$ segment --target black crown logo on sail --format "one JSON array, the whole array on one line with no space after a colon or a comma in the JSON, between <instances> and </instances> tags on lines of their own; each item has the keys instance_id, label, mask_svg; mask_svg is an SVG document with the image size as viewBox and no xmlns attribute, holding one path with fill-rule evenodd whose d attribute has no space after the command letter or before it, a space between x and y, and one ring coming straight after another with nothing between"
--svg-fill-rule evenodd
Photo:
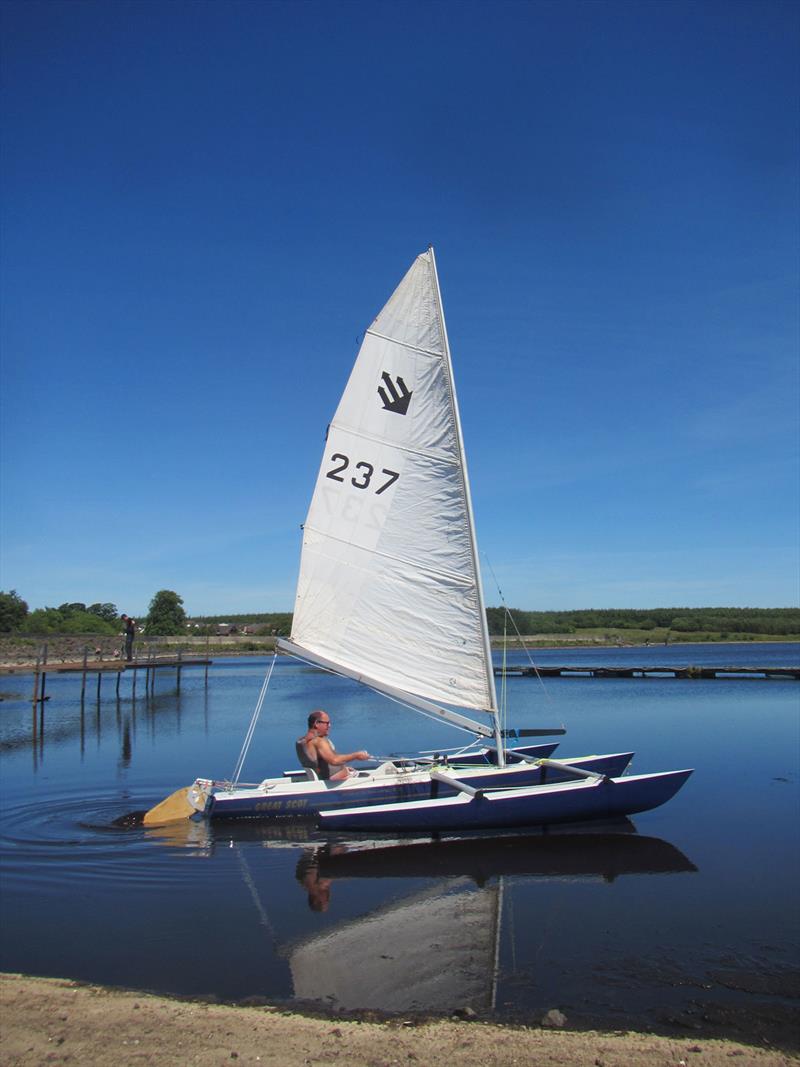
<instances>
[{"instance_id":1,"label":"black crown logo on sail","mask_svg":"<svg viewBox=\"0 0 800 1067\"><path fill-rule=\"evenodd\" d=\"M409 391L402 377L397 376L394 382L389 373L384 371L381 376L384 386L379 386L377 391L382 400L384 409L404 416L407 412L413 391Z\"/></svg>"}]
</instances>

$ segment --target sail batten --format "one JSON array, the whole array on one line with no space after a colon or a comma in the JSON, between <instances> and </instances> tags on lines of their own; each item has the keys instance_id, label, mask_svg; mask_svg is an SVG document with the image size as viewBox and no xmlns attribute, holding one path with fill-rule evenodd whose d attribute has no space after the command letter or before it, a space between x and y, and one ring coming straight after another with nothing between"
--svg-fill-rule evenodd
<instances>
[{"instance_id":1,"label":"sail batten","mask_svg":"<svg viewBox=\"0 0 800 1067\"><path fill-rule=\"evenodd\" d=\"M387 341L400 346L412 352L422 355L428 356L434 359L439 359L442 355L442 351L434 351L415 346L403 340L380 333L372 329L368 329L365 334L371 336L383 341Z\"/></svg>"},{"instance_id":2,"label":"sail batten","mask_svg":"<svg viewBox=\"0 0 800 1067\"><path fill-rule=\"evenodd\" d=\"M433 254L432 249L418 257L365 335L328 433L323 458L304 529L302 556L293 618L292 643L331 663L347 676L369 678L371 686L411 694L420 699L495 715L496 700L458 412Z\"/></svg>"},{"instance_id":3,"label":"sail batten","mask_svg":"<svg viewBox=\"0 0 800 1067\"><path fill-rule=\"evenodd\" d=\"M346 427L347 433L364 441L377 443L381 442L382 438L374 434L369 434L363 430L350 427ZM433 449L422 450L407 446L396 445L399 451L412 456L423 456L433 454ZM445 453L441 453L436 455L441 463L448 463L452 465L455 470L458 466L457 461Z\"/></svg>"}]
</instances>

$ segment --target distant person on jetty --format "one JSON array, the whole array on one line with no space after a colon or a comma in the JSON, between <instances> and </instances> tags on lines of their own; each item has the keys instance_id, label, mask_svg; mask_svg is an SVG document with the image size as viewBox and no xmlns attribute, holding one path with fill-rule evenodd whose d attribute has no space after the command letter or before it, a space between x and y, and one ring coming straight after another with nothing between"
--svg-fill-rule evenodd
<instances>
[{"instance_id":1,"label":"distant person on jetty","mask_svg":"<svg viewBox=\"0 0 800 1067\"><path fill-rule=\"evenodd\" d=\"M340 780L348 778L354 771L346 765L348 760L366 760L370 758L368 751L362 750L340 755L336 753L334 746L329 737L331 722L329 715L321 708L311 712L308 718L308 732L296 742L297 755L301 765L316 772L321 780ZM338 768L335 773L331 773L332 768Z\"/></svg>"},{"instance_id":2,"label":"distant person on jetty","mask_svg":"<svg viewBox=\"0 0 800 1067\"><path fill-rule=\"evenodd\" d=\"M136 628L136 621L123 613L121 619L125 627L125 658L127 662L131 662L133 658L133 651Z\"/></svg>"}]
</instances>

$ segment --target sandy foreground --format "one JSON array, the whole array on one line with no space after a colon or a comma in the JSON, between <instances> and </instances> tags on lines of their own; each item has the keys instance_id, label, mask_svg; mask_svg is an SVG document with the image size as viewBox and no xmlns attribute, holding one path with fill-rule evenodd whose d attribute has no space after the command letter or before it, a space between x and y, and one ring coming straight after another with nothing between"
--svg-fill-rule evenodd
<instances>
[{"instance_id":1,"label":"sandy foreground","mask_svg":"<svg viewBox=\"0 0 800 1067\"><path fill-rule=\"evenodd\" d=\"M100 1065L174 1064L207 1067L236 1063L300 1067L338 1063L362 1067L446 1065L452 1067L497 1067L516 1064L574 1067L722 1067L777 1067L800 1062L800 1056L717 1039L671 1038L631 1033L576 1032L502 1026L472 1021L440 1021L418 1024L404 1019L381 1023L322 1019L271 1007L238 1007L183 1001L55 979L43 979L0 974L0 1062L6 1067L61 1063Z\"/></svg>"}]
</instances>

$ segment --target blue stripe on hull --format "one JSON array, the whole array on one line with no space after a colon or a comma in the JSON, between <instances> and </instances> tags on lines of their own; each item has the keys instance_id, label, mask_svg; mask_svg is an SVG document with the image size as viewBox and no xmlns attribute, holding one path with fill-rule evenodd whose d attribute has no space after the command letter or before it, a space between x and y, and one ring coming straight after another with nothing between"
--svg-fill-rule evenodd
<instances>
[{"instance_id":1,"label":"blue stripe on hull","mask_svg":"<svg viewBox=\"0 0 800 1067\"><path fill-rule=\"evenodd\" d=\"M385 785L343 789L333 784L322 790L317 788L306 793L298 792L282 797L274 791L239 797L222 792L214 795L209 814L211 818L282 817L312 816L327 810L418 801L458 795L458 791L440 782L426 778L422 781L404 784L389 782ZM513 788L575 780L556 768L542 768L531 764L528 768L513 771ZM582 759L580 766L611 776L622 774L632 758L632 752ZM478 785L482 788L496 788L509 787L508 774L499 768L495 774L481 775ZM455 769L443 768L455 777L459 772ZM469 775L460 775L465 781L469 781Z\"/></svg>"},{"instance_id":2,"label":"blue stripe on hull","mask_svg":"<svg viewBox=\"0 0 800 1067\"><path fill-rule=\"evenodd\" d=\"M425 801L394 807L387 806L336 811L321 814L321 828L334 830L411 831L489 829L602 819L642 812L659 806L674 796L691 774L691 769L603 781L597 784L583 782L557 788L526 791L517 790L472 798L461 795L455 800Z\"/></svg>"}]
</instances>

